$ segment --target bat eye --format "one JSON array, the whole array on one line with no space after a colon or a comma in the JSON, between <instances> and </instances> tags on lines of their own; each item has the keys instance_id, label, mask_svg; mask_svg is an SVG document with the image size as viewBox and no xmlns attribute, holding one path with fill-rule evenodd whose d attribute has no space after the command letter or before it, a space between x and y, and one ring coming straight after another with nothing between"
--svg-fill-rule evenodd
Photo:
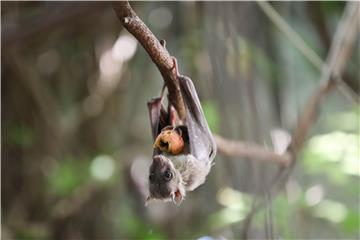
<instances>
[{"instance_id":1,"label":"bat eye","mask_svg":"<svg viewBox=\"0 0 360 240\"><path fill-rule=\"evenodd\" d=\"M209 155L209 159L213 154L213 149L211 149L211 151Z\"/></svg>"},{"instance_id":2,"label":"bat eye","mask_svg":"<svg viewBox=\"0 0 360 240\"><path fill-rule=\"evenodd\" d=\"M171 171L167 170L169 171L167 171L164 173L164 177L165 181L170 181L171 180L173 175L172 175Z\"/></svg>"},{"instance_id":3,"label":"bat eye","mask_svg":"<svg viewBox=\"0 0 360 240\"><path fill-rule=\"evenodd\" d=\"M154 174L150 174L149 176L149 180L152 184L155 180L155 175Z\"/></svg>"}]
</instances>

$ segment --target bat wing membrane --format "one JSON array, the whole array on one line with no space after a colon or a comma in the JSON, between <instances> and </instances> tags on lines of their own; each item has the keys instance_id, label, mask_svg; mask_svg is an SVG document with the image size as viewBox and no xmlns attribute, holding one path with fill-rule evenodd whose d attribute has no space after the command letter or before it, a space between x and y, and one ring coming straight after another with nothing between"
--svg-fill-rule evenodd
<instances>
[{"instance_id":1,"label":"bat wing membrane","mask_svg":"<svg viewBox=\"0 0 360 240\"><path fill-rule=\"evenodd\" d=\"M191 79L185 76L180 76L179 79L180 87L184 101L185 106L186 110L186 123L188 132L190 147L190 153L194 156L199 160L204 161L212 161L215 156L216 152L216 145L208 125L204 114L195 88Z\"/></svg>"}]
</instances>

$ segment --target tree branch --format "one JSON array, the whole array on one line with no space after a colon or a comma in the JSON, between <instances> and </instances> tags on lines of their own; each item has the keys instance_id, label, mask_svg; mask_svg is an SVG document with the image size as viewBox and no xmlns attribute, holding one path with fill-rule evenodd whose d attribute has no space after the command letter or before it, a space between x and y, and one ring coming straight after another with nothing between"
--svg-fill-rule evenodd
<instances>
[{"instance_id":1,"label":"tree branch","mask_svg":"<svg viewBox=\"0 0 360 240\"><path fill-rule=\"evenodd\" d=\"M278 154L271 150L262 147L257 145L251 145L247 143L239 141L229 140L217 135L214 135L215 140L218 147L219 152L227 156L240 156L251 159L256 159L260 161L267 162L273 162L285 166L291 163L291 157L287 152L283 155Z\"/></svg>"},{"instance_id":2,"label":"tree branch","mask_svg":"<svg viewBox=\"0 0 360 240\"><path fill-rule=\"evenodd\" d=\"M120 1L118 2L113 2L113 6L116 13L120 21L127 30L133 35L134 35L144 48L158 68L164 79L166 85L169 92L169 100L179 113L180 118L185 119L185 110L182 97L180 93L180 88L177 79L172 76L171 71L173 67L173 60L171 56L164 46L160 42L140 18L136 14L132 9L128 1Z\"/></svg>"},{"instance_id":3,"label":"tree branch","mask_svg":"<svg viewBox=\"0 0 360 240\"><path fill-rule=\"evenodd\" d=\"M333 88L337 84L341 82L341 77L344 71L346 64L350 57L355 42L357 30L357 25L359 17L358 13L359 9L359 3L355 2L349 2L346 6L341 20L338 26L326 61L322 69L322 73L320 81L320 85L308 101L298 122L298 124L294 131L292 146L295 153L299 152L302 148L308 133L316 117L317 111L320 104L325 95L327 95Z\"/></svg>"},{"instance_id":4,"label":"tree branch","mask_svg":"<svg viewBox=\"0 0 360 240\"><path fill-rule=\"evenodd\" d=\"M122 1L118 2L113 2L114 9L120 21L127 30L133 35L134 35L144 48L158 68L162 75L169 92L169 100L175 107L179 113L180 117L184 114L185 116L185 108L184 108L179 86L177 79L172 76L171 70L173 67L173 60L170 54L140 18L136 14L131 7L128 1ZM235 156L276 163L282 165L288 165L291 161L290 154L279 155L270 150L254 145L237 141L229 140L219 136L214 136L219 152L229 156Z\"/></svg>"},{"instance_id":5,"label":"tree branch","mask_svg":"<svg viewBox=\"0 0 360 240\"><path fill-rule=\"evenodd\" d=\"M296 164L296 154L301 151L309 131L316 117L318 108L322 100L334 87L337 83L341 83L341 74L343 74L344 68L350 56L351 50L354 44L357 30L357 26L356 22L360 18L357 13L359 10L359 3L350 2L346 5L341 22L338 24L336 32L332 42L331 48L326 62L323 66L321 80L321 84L308 101L302 113L297 126L294 130L292 141L288 147L287 154L291 154L292 158L289 167L280 169L279 173L274 177L274 182L268 192L268 196L276 196L280 189L282 189L287 181L292 170ZM252 209L245 220L245 225L243 233L245 238L251 222L253 217L263 205L265 201L259 201L254 203Z\"/></svg>"}]
</instances>

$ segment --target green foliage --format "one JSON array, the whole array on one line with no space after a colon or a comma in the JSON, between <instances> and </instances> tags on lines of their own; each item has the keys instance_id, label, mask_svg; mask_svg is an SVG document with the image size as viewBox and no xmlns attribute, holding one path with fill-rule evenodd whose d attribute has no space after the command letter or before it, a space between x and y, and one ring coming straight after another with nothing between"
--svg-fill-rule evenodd
<instances>
[{"instance_id":1,"label":"green foliage","mask_svg":"<svg viewBox=\"0 0 360 240\"><path fill-rule=\"evenodd\" d=\"M360 159L359 151L360 147L360 137L358 129L359 119L359 112L357 108L353 111L333 113L325 117L325 126L329 129L339 129L325 134L316 135L310 138L304 150L302 158L302 163L307 173L314 177L324 174L331 184L339 186L344 186L345 199L350 198L354 198L358 200L358 189L353 185L354 181L358 183L360 175L360 171L359 167ZM340 200L331 200L327 198L322 200L314 206L308 206L304 205L305 208L309 208L314 218L320 218L325 220L329 223L341 228L348 234L358 234L359 219L360 219L359 209L354 209ZM333 189L334 185L329 185L327 189Z\"/></svg>"},{"instance_id":2,"label":"green foliage","mask_svg":"<svg viewBox=\"0 0 360 240\"><path fill-rule=\"evenodd\" d=\"M303 163L305 168L310 172L314 174L319 173L325 173L334 183L343 184L347 182L348 175L352 175L359 176L360 174L358 166L359 162L359 142L360 136L355 134L354 134L337 131L330 133L312 137L308 143L303 155Z\"/></svg>"},{"instance_id":3,"label":"green foliage","mask_svg":"<svg viewBox=\"0 0 360 240\"><path fill-rule=\"evenodd\" d=\"M47 239L49 238L49 234L48 229L44 226L37 224L32 224L30 225L24 226L23 228L19 229L16 233L16 239L39 240L37 239Z\"/></svg>"},{"instance_id":4,"label":"green foliage","mask_svg":"<svg viewBox=\"0 0 360 240\"><path fill-rule=\"evenodd\" d=\"M345 219L343 220L341 225L345 232L346 231L348 233L355 233L359 235L360 234L359 230L360 222L360 218L359 209L350 209Z\"/></svg>"},{"instance_id":5,"label":"green foliage","mask_svg":"<svg viewBox=\"0 0 360 240\"><path fill-rule=\"evenodd\" d=\"M286 239L292 239L294 238L293 234L292 229L289 224L289 219L293 219L293 216L295 212L294 206L295 206L300 203L297 202L290 204L287 199L284 195L279 195L278 197L274 199L273 203L274 215L274 219L276 219L280 231L282 236Z\"/></svg>"},{"instance_id":6,"label":"green foliage","mask_svg":"<svg viewBox=\"0 0 360 240\"><path fill-rule=\"evenodd\" d=\"M33 129L29 126L22 124L18 124L20 125L13 125L5 129L4 134L5 134L4 138L4 142L10 144L18 145L18 146L26 148L32 146L34 142L34 134Z\"/></svg>"},{"instance_id":7,"label":"green foliage","mask_svg":"<svg viewBox=\"0 0 360 240\"><path fill-rule=\"evenodd\" d=\"M251 203L252 200L250 196L228 187L220 189L217 195L217 199L220 204L224 206L222 209L212 214L209 218L208 223L211 229L215 228L216 229L221 228L244 220L250 209Z\"/></svg>"},{"instance_id":8,"label":"green foliage","mask_svg":"<svg viewBox=\"0 0 360 240\"><path fill-rule=\"evenodd\" d=\"M341 11L344 7L344 2L340 1L323 1L318 3L324 12L331 13L338 13L340 16L341 12Z\"/></svg>"},{"instance_id":9,"label":"green foliage","mask_svg":"<svg viewBox=\"0 0 360 240\"><path fill-rule=\"evenodd\" d=\"M325 123L326 126L330 129L338 129L339 131L359 133L360 119L360 113L359 108L356 108L352 111L348 111L332 113L324 119Z\"/></svg>"},{"instance_id":10,"label":"green foliage","mask_svg":"<svg viewBox=\"0 0 360 240\"><path fill-rule=\"evenodd\" d=\"M343 222L346 217L348 213L348 211L346 207L342 203L335 201L327 199L325 199L322 201L314 207L312 212L316 217L323 218L329 221L329 222L338 223Z\"/></svg>"},{"instance_id":11,"label":"green foliage","mask_svg":"<svg viewBox=\"0 0 360 240\"><path fill-rule=\"evenodd\" d=\"M118 214L118 223L119 227L125 231L127 236L132 239L157 240L166 239L166 238L156 227L152 226L151 226L147 223L146 223L135 214L131 209L126 206L123 205L120 210Z\"/></svg>"},{"instance_id":12,"label":"green foliage","mask_svg":"<svg viewBox=\"0 0 360 240\"><path fill-rule=\"evenodd\" d=\"M58 195L68 195L70 194L88 179L88 164L80 161L79 159L75 159L67 158L69 159L64 159L58 162L58 164L48 177L48 187L50 191Z\"/></svg>"}]
</instances>

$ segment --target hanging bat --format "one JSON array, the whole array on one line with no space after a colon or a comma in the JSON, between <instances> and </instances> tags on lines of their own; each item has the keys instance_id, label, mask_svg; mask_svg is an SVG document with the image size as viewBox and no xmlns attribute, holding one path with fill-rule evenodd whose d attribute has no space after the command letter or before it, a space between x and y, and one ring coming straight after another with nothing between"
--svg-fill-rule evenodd
<instances>
[{"instance_id":1,"label":"hanging bat","mask_svg":"<svg viewBox=\"0 0 360 240\"><path fill-rule=\"evenodd\" d=\"M206 120L196 91L191 79L185 76L179 74L176 59L173 57L174 63L173 74L179 83L186 114L185 119L180 119L175 109L169 101L167 111L162 104L164 92L164 87L160 97L152 99L148 104L153 139L155 140L153 158L149 173L149 187L150 193L147 202L154 199L158 199L164 201L172 201L176 204L180 204L186 195L186 191L192 191L205 182L206 177L210 171L211 166L216 153L216 145Z\"/></svg>"}]
</instances>

